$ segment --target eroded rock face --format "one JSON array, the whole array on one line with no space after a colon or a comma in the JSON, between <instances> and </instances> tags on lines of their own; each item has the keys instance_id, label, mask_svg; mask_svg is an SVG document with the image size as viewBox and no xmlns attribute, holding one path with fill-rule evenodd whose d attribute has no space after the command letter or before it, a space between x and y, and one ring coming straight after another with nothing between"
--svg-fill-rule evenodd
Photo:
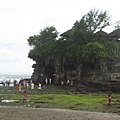
<instances>
[{"instance_id":1,"label":"eroded rock face","mask_svg":"<svg viewBox=\"0 0 120 120\"><path fill-rule=\"evenodd\" d=\"M32 81L36 84L41 83L46 84L46 78L47 80L47 84L67 85L73 85L77 86L77 90L81 92L85 91L86 92L109 92L107 91L116 92L120 92L119 85L120 87L120 79L119 66L115 67L114 64L110 64L111 66L111 70L107 69L110 67L105 64L105 63L100 66L98 65L94 67L89 64L85 66L79 65L74 61L73 60L70 62L65 60L61 62L59 61L52 60L52 63L50 60L49 62L42 59L40 59L35 62L37 63L33 65L34 71L34 72L31 78L32 78ZM114 72L118 71L117 72L117 73ZM66 82L70 81L69 82L69 83Z\"/></svg>"},{"instance_id":2,"label":"eroded rock face","mask_svg":"<svg viewBox=\"0 0 120 120\"><path fill-rule=\"evenodd\" d=\"M48 79L48 82L51 78L51 83L56 84L60 84L62 80L65 84L66 83L68 79L69 80L74 82L74 84L79 82L77 81L84 82L98 82L113 81L120 81L120 73L119 75L120 70L119 66L114 63L115 64L111 63L107 64L103 61L97 62L97 64L95 63L87 63L84 65L83 63L82 65L77 62L79 60L75 60L61 59L61 61L55 60L51 58L47 59L39 58L40 59L36 59L36 64L33 65L34 71L32 77L31 77L35 84L38 84L39 82L44 83L46 78Z\"/></svg>"},{"instance_id":3,"label":"eroded rock face","mask_svg":"<svg viewBox=\"0 0 120 120\"><path fill-rule=\"evenodd\" d=\"M43 81L43 76L45 68L45 61L42 59L36 59L35 62L36 60L36 64L32 64L34 65L32 66L34 69L34 70L33 74L31 78L34 83L37 84L38 84L38 83Z\"/></svg>"}]
</instances>

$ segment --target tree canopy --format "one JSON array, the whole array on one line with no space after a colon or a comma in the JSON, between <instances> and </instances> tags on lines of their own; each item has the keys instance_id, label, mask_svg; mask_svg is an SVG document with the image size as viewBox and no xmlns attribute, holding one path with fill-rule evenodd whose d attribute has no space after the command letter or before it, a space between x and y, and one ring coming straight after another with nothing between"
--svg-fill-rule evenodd
<instances>
[{"instance_id":1,"label":"tree canopy","mask_svg":"<svg viewBox=\"0 0 120 120\"><path fill-rule=\"evenodd\" d=\"M91 10L78 21L75 22L71 30L70 30L63 36L58 39L58 33L55 27L51 26L52 27L47 27L42 30L40 30L40 32L38 35L30 36L28 40L29 45L33 47L33 49L31 49L28 56L31 58L34 56L45 57L50 57L59 59L60 58L75 58L80 60L81 62L84 58L84 61L88 61L92 59L98 59L102 58L109 59L114 59L118 60L120 51L120 45L119 43L114 41L110 41L107 39L103 39L99 41L97 37L95 37L95 33L99 30L100 30L110 25L111 18L106 11L104 12L97 10L93 9L95 10Z\"/></svg>"}]
</instances>

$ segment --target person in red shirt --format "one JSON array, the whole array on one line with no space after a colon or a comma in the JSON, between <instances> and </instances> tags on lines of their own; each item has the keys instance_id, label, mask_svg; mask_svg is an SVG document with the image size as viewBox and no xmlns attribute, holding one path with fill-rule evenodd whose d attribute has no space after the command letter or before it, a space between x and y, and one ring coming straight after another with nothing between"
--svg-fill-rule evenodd
<instances>
[{"instance_id":1,"label":"person in red shirt","mask_svg":"<svg viewBox=\"0 0 120 120\"><path fill-rule=\"evenodd\" d=\"M23 105L25 102L27 106L27 92L25 90L23 96L24 96L23 101Z\"/></svg>"},{"instance_id":2,"label":"person in red shirt","mask_svg":"<svg viewBox=\"0 0 120 120\"><path fill-rule=\"evenodd\" d=\"M112 99L111 95L108 95L108 99L109 105L111 105Z\"/></svg>"}]
</instances>

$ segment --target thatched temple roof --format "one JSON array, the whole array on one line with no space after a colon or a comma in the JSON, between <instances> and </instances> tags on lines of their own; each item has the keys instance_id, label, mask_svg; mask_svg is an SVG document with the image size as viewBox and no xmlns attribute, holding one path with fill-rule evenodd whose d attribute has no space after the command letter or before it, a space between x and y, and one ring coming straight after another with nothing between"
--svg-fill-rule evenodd
<instances>
[{"instance_id":1,"label":"thatched temple roof","mask_svg":"<svg viewBox=\"0 0 120 120\"><path fill-rule=\"evenodd\" d=\"M101 30L95 33L98 35L103 36L108 36L108 33L105 32Z\"/></svg>"},{"instance_id":2,"label":"thatched temple roof","mask_svg":"<svg viewBox=\"0 0 120 120\"><path fill-rule=\"evenodd\" d=\"M110 35L108 36L115 37L119 37L120 35L120 29L117 29L112 32L108 34Z\"/></svg>"}]
</instances>

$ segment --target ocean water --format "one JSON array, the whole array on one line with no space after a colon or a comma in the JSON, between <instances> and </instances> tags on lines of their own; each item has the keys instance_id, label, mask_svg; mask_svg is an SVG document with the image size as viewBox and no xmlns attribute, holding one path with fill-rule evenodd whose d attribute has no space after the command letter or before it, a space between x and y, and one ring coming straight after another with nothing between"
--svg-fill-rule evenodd
<instances>
[{"instance_id":1,"label":"ocean water","mask_svg":"<svg viewBox=\"0 0 120 120\"><path fill-rule=\"evenodd\" d=\"M31 75L26 75L28 74L22 75L24 74L16 75L17 74L8 75L0 74L0 86L2 86L2 84L1 84L3 80L7 81L5 80L10 80L11 84L9 85L12 86L14 80L17 80L19 82L20 79L29 78L31 78Z\"/></svg>"},{"instance_id":2,"label":"ocean water","mask_svg":"<svg viewBox=\"0 0 120 120\"><path fill-rule=\"evenodd\" d=\"M17 74L13 75L15 74L10 75L6 75L2 74L4 75L0 75L0 78L11 79L16 79L27 78L31 78L31 75L27 75L26 73L26 75L20 74L22 75L15 75Z\"/></svg>"}]
</instances>

